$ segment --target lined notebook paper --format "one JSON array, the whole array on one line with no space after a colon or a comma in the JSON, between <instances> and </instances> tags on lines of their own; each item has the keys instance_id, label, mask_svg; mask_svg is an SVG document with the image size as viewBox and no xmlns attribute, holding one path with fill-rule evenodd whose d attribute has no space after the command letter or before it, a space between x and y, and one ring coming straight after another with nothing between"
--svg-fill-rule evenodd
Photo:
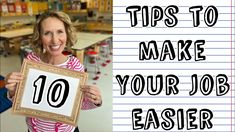
<instances>
[{"instance_id":1,"label":"lined notebook paper","mask_svg":"<svg viewBox=\"0 0 235 132\"><path fill-rule=\"evenodd\" d=\"M235 41L234 37L235 21L235 3L231 0L173 0L114 0L113 9L113 132L126 131L167 131L163 127L162 123L166 122L165 126L169 125L164 116L171 115L171 113L167 114L166 109L170 108L176 112L171 118L174 124L170 131L185 131L189 128L191 132L203 131L212 132L235 132L235 70L234 64L235 56ZM165 13L162 18L153 28L151 25L151 9L155 6L161 7L163 11L171 5L178 6L178 13L174 14L178 21L176 25L172 27L167 27L164 21L168 18ZM207 95L203 95L199 88L194 95L190 96L189 94L192 88L192 82L191 75L197 74L199 84L204 75L211 75L214 85L212 91ZM151 41L156 42L159 55L158 59L140 60L140 42L147 44ZM189 50L192 59L178 61L178 40L193 40ZM161 85L154 78L159 75L162 75L163 81L163 90L157 95L150 95L147 90L147 76L153 76L154 80L153 85ZM229 91L225 94L217 97L216 92L216 77L222 74L226 75L229 86ZM166 95L166 79L167 75L175 75L179 80L177 88L179 90L177 94ZM207 8L211 6L216 7L218 14L218 18L215 24L210 27L205 23L204 17ZM170 41L175 52L175 59L170 60L167 54L164 61L160 61L161 51L166 40ZM204 124L212 123L211 129L206 126L200 130L200 119L204 118L200 116L200 110L204 109L210 110L214 116ZM200 54L206 57L205 60L195 61L195 49L194 45L197 40L205 40L205 42L201 47L205 50ZM200 12L200 23L196 28L193 24L193 13L189 12L189 8L194 6L202 6L203 8ZM127 7L134 6L141 6L141 10L137 12L137 26L131 26L130 12L127 12ZM149 23L145 28L143 25L142 6L148 6ZM126 87L126 92L122 94L120 83L117 78L118 74L122 78L129 75ZM145 84L143 92L138 95L134 95L132 88L139 88L143 86L139 81L138 76L143 76ZM186 120L187 116L186 112L192 109L198 110L191 116L196 118L194 122L190 119ZM177 120L177 110L183 109L183 117L179 113L179 118L185 120L180 124ZM133 110L137 108L142 109L142 113L137 113L133 119ZM157 113L157 118L153 118L149 110L152 109ZM134 122L140 126L143 124L143 128L133 127ZM204 83L206 87L211 87L210 82L206 81ZM209 19L212 20L212 15L207 12ZM146 119L148 119L149 127L146 123ZM184 127L180 126L180 130L178 126L184 124ZM194 130L192 126L198 126ZM191 120L191 127L189 125Z\"/></svg>"}]
</instances>

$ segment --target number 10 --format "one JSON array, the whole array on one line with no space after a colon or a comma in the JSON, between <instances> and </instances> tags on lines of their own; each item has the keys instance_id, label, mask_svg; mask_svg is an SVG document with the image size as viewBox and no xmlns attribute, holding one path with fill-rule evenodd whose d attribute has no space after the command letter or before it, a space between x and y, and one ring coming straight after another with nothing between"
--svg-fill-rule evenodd
<instances>
[{"instance_id":1,"label":"number 10","mask_svg":"<svg viewBox=\"0 0 235 132\"><path fill-rule=\"evenodd\" d=\"M63 79L56 79L58 80L54 80L50 85L47 94L47 101L50 106L57 108L61 107L65 102L68 96L69 92L69 84L67 80ZM41 101L43 96L45 84L46 82L46 76L44 75L40 75L33 83L34 90L33 99L33 103L35 104L39 104Z\"/></svg>"}]
</instances>

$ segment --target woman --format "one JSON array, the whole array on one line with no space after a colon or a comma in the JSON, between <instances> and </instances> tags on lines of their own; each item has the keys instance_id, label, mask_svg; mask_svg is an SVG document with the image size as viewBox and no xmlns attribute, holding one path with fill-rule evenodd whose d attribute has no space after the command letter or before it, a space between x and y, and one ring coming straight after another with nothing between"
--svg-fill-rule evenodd
<instances>
[{"instance_id":1,"label":"woman","mask_svg":"<svg viewBox=\"0 0 235 132\"><path fill-rule=\"evenodd\" d=\"M37 20L34 28L34 32L32 40L32 47L34 52L28 54L27 59L34 61L47 63L53 65L78 71L85 71L83 66L76 57L72 56L67 56L62 53L65 48L71 48L75 42L76 38L73 28L71 24L71 21L68 15L62 12L46 12L41 15ZM70 125L52 121L49 121L42 119L27 117L26 120L27 125L30 132L36 132L40 131L47 132L62 132L60 131L67 132L79 132L78 127L74 127ZM84 96L82 105L82 109L90 109L95 108L101 105L102 103L101 95L99 90L96 86L86 85L80 89L84 92ZM13 98L15 93L16 88L16 84L23 80L24 78L22 74L18 72L14 72L7 75L6 80L6 87L9 91L9 98Z\"/></svg>"}]
</instances>

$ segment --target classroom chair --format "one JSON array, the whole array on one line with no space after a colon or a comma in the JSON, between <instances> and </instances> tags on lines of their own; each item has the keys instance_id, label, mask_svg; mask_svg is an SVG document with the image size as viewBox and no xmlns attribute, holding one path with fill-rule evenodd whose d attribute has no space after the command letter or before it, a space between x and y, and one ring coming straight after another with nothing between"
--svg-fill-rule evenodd
<instances>
[{"instance_id":1,"label":"classroom chair","mask_svg":"<svg viewBox=\"0 0 235 132\"><path fill-rule=\"evenodd\" d=\"M97 45L100 47L100 53L102 58L100 59L103 59L103 63L101 65L104 67L109 63L112 61L109 59L110 52L111 54L110 49L111 41L112 40L108 39L104 41L103 41Z\"/></svg>"},{"instance_id":2,"label":"classroom chair","mask_svg":"<svg viewBox=\"0 0 235 132\"><path fill-rule=\"evenodd\" d=\"M93 80L98 80L99 78L98 74L102 73L100 72L99 63L99 56L98 52L97 52L92 49L88 49L85 53L86 57L85 55L85 70L87 73L88 69L87 71L88 67L88 61L90 65L91 64L94 63L95 67L94 66L95 76L93 78Z\"/></svg>"}]
</instances>

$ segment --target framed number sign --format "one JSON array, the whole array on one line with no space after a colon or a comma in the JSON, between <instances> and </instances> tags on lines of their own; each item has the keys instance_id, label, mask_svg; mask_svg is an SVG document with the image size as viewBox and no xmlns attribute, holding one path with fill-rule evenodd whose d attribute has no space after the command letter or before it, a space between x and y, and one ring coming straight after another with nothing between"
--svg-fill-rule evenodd
<instances>
[{"instance_id":1,"label":"framed number sign","mask_svg":"<svg viewBox=\"0 0 235 132\"><path fill-rule=\"evenodd\" d=\"M14 99L12 111L16 114L20 114L26 116L39 118L62 122L67 124L76 125L79 114L81 104L82 100L82 93L80 90L80 86L85 84L87 78L87 74L80 72L54 66L42 63L34 62L25 59L22 65L21 71L24 75L24 79L17 87L16 94Z\"/></svg>"}]
</instances>

